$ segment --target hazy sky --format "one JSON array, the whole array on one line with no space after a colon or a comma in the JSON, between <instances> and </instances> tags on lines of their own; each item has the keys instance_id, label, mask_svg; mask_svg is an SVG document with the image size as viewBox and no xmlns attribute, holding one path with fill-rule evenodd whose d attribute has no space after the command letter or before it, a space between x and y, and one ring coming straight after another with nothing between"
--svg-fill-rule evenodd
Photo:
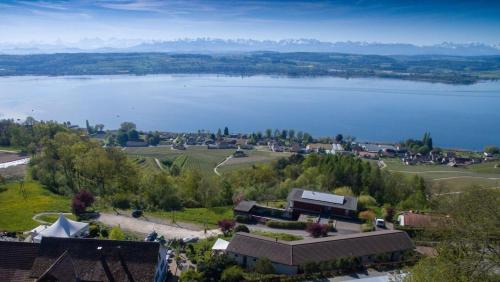
<instances>
[{"instance_id":1,"label":"hazy sky","mask_svg":"<svg viewBox=\"0 0 500 282\"><path fill-rule=\"evenodd\" d=\"M275 40L293 38L311 38L326 41L356 41L399 42L419 44L433 44L447 41L459 43L478 42L493 44L500 44L500 1L455 1L434 0L406 1L402 0L352 1L177 1L141 0L23 1L0 0L0 42L27 42L32 41L53 42L57 40L74 42L86 38L109 38L155 40L163 40L205 37L231 39L241 38L262 40L267 39Z\"/></svg>"}]
</instances>

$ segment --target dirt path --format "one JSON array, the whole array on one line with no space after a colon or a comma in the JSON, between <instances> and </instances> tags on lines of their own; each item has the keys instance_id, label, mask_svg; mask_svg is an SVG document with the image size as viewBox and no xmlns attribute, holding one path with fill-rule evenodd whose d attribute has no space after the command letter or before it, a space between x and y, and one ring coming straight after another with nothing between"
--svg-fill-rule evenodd
<instances>
[{"instance_id":1,"label":"dirt path","mask_svg":"<svg viewBox=\"0 0 500 282\"><path fill-rule=\"evenodd\" d=\"M154 231L168 239L181 238L189 237L193 236L201 238L205 238L222 234L218 229L207 230L206 234L203 230L199 231L191 230L186 228L149 221L146 219L138 219L125 216L106 213L101 213L98 219L101 222L107 225L114 226L119 226L123 229L139 233L146 234Z\"/></svg>"},{"instance_id":2,"label":"dirt path","mask_svg":"<svg viewBox=\"0 0 500 282\"><path fill-rule=\"evenodd\" d=\"M432 180L435 181L448 180L452 179L467 178L487 179L490 180L500 180L500 178L487 177L473 176L456 176L454 177L437 178Z\"/></svg>"},{"instance_id":3,"label":"dirt path","mask_svg":"<svg viewBox=\"0 0 500 282\"><path fill-rule=\"evenodd\" d=\"M58 212L42 212L44 213L39 213L33 216L32 218L33 220L38 222L42 224L52 224L52 223L44 221L39 219L40 216L49 215L59 215L62 213ZM71 215L71 213L63 213L61 214L67 215Z\"/></svg>"},{"instance_id":4,"label":"dirt path","mask_svg":"<svg viewBox=\"0 0 500 282\"><path fill-rule=\"evenodd\" d=\"M231 159L232 159L232 155L230 156L229 156L223 161L217 165L214 169L214 173L219 176L221 176L221 174L216 170L221 166L225 164L225 163Z\"/></svg>"},{"instance_id":5,"label":"dirt path","mask_svg":"<svg viewBox=\"0 0 500 282\"><path fill-rule=\"evenodd\" d=\"M154 159L157 165L160 169L160 170L164 170L164 168L161 164L159 160L159 159L156 158Z\"/></svg>"}]
</instances>

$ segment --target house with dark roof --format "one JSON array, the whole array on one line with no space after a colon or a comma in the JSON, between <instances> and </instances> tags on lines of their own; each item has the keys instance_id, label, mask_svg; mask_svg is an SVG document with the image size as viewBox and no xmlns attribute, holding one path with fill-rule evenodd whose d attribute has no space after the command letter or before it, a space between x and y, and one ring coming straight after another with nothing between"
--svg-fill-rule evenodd
<instances>
[{"instance_id":1,"label":"house with dark roof","mask_svg":"<svg viewBox=\"0 0 500 282\"><path fill-rule=\"evenodd\" d=\"M155 242L144 242L109 240L47 237L43 237L41 243L0 242L0 273L1 281L137 281L165 281L168 270L168 263L166 259L166 250Z\"/></svg>"},{"instance_id":2,"label":"house with dark roof","mask_svg":"<svg viewBox=\"0 0 500 282\"><path fill-rule=\"evenodd\" d=\"M257 203L254 201L248 201L244 200L240 202L233 208L233 213L236 215L250 216L252 214L252 210L256 207Z\"/></svg>"},{"instance_id":3,"label":"house with dark roof","mask_svg":"<svg viewBox=\"0 0 500 282\"><path fill-rule=\"evenodd\" d=\"M286 211L294 218L298 218L301 213L318 215L324 217L331 217L335 216L344 217L355 217L357 210L357 198L355 197L337 195L328 193L295 188L288 194Z\"/></svg>"},{"instance_id":4,"label":"house with dark roof","mask_svg":"<svg viewBox=\"0 0 500 282\"><path fill-rule=\"evenodd\" d=\"M326 261L334 261L343 258L358 258L361 263L368 263L374 260L376 255L386 255L390 260L395 261L400 260L402 252L409 250L413 250L414 246L406 232L394 230L379 231L313 239L308 239L296 241L284 241L267 237L246 233L236 233L226 249L226 253L240 265L247 268L253 268L257 260L264 257L270 259L276 272L282 274L295 274L299 271L299 267L307 263L312 262L318 263Z\"/></svg>"},{"instance_id":5,"label":"house with dark roof","mask_svg":"<svg viewBox=\"0 0 500 282\"><path fill-rule=\"evenodd\" d=\"M38 254L40 244L36 243L5 241L0 241L0 281L13 282L30 281L30 276L33 263Z\"/></svg>"}]
</instances>

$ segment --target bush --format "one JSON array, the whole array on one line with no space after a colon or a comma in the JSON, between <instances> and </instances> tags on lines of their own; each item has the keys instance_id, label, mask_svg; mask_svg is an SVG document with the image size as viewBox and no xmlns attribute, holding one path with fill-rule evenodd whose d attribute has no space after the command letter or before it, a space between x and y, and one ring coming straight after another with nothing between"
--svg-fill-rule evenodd
<instances>
[{"instance_id":1,"label":"bush","mask_svg":"<svg viewBox=\"0 0 500 282\"><path fill-rule=\"evenodd\" d=\"M358 217L366 222L373 223L373 220L374 222L376 216L374 212L371 210L367 210L359 213Z\"/></svg>"},{"instance_id":2,"label":"bush","mask_svg":"<svg viewBox=\"0 0 500 282\"><path fill-rule=\"evenodd\" d=\"M249 228L245 225L239 225L233 230L236 232L241 232L250 233L250 232Z\"/></svg>"},{"instance_id":3,"label":"bush","mask_svg":"<svg viewBox=\"0 0 500 282\"><path fill-rule=\"evenodd\" d=\"M180 282L200 282L204 281L202 273L196 271L191 269L188 270L183 272L182 272L180 276Z\"/></svg>"},{"instance_id":4,"label":"bush","mask_svg":"<svg viewBox=\"0 0 500 282\"><path fill-rule=\"evenodd\" d=\"M313 238L323 237L327 236L329 227L327 226L329 225L324 225L317 223L312 223L308 225L306 230Z\"/></svg>"},{"instance_id":5,"label":"bush","mask_svg":"<svg viewBox=\"0 0 500 282\"><path fill-rule=\"evenodd\" d=\"M347 186L343 186L345 187L340 187L335 189L334 192L334 194L345 196L354 196L354 194L351 188Z\"/></svg>"},{"instance_id":6,"label":"bush","mask_svg":"<svg viewBox=\"0 0 500 282\"><path fill-rule=\"evenodd\" d=\"M291 221L275 221L271 220L266 223L267 226L271 228L286 229L295 229L302 230L306 229L307 225L305 222Z\"/></svg>"},{"instance_id":7,"label":"bush","mask_svg":"<svg viewBox=\"0 0 500 282\"><path fill-rule=\"evenodd\" d=\"M374 230L375 228L373 224L374 223L363 223L361 226L361 231L364 232L370 232Z\"/></svg>"},{"instance_id":8,"label":"bush","mask_svg":"<svg viewBox=\"0 0 500 282\"><path fill-rule=\"evenodd\" d=\"M99 237L100 233L100 229L98 225L94 224L90 224L89 227L89 237L94 238L95 238Z\"/></svg>"},{"instance_id":9,"label":"bush","mask_svg":"<svg viewBox=\"0 0 500 282\"><path fill-rule=\"evenodd\" d=\"M315 273L320 271L320 269L318 263L312 262L307 262L302 266L304 274L310 274Z\"/></svg>"},{"instance_id":10,"label":"bush","mask_svg":"<svg viewBox=\"0 0 500 282\"><path fill-rule=\"evenodd\" d=\"M109 234L109 239L114 240L125 240L126 236L124 232L122 231L120 227L117 226L112 228L110 233Z\"/></svg>"},{"instance_id":11,"label":"bush","mask_svg":"<svg viewBox=\"0 0 500 282\"><path fill-rule=\"evenodd\" d=\"M226 282L238 282L243 280L243 270L238 266L231 266L223 271L221 276L221 280L219 281Z\"/></svg>"},{"instance_id":12,"label":"bush","mask_svg":"<svg viewBox=\"0 0 500 282\"><path fill-rule=\"evenodd\" d=\"M259 258L256 262L255 264L254 271L261 274L274 274L275 272L275 270L271 262L268 258Z\"/></svg>"},{"instance_id":13,"label":"bush","mask_svg":"<svg viewBox=\"0 0 500 282\"><path fill-rule=\"evenodd\" d=\"M358 197L358 210L364 210L370 207L378 205L376 199L368 195L362 195Z\"/></svg>"},{"instance_id":14,"label":"bush","mask_svg":"<svg viewBox=\"0 0 500 282\"><path fill-rule=\"evenodd\" d=\"M239 223L251 223L252 221L252 219L248 216L239 215L235 216L235 221Z\"/></svg>"},{"instance_id":15,"label":"bush","mask_svg":"<svg viewBox=\"0 0 500 282\"><path fill-rule=\"evenodd\" d=\"M235 226L235 221L233 220L227 219L223 219L225 220L218 221L218 225L221 230L223 233L223 234L227 236L234 228Z\"/></svg>"}]
</instances>

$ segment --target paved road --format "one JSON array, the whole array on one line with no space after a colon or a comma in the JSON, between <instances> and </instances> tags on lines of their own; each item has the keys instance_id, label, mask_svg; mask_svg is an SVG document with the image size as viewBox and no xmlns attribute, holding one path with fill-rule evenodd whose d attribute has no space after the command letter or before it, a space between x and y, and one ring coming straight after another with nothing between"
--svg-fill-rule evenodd
<instances>
[{"instance_id":1,"label":"paved road","mask_svg":"<svg viewBox=\"0 0 500 282\"><path fill-rule=\"evenodd\" d=\"M148 221L144 219L137 219L125 216L106 213L101 213L98 219L101 222L107 225L114 226L119 226L123 229L139 233L146 234L154 231L168 239L177 239L194 236L201 238L205 238L222 234L218 229L207 230L207 234L203 230L199 231L193 230L177 226Z\"/></svg>"}]
</instances>

